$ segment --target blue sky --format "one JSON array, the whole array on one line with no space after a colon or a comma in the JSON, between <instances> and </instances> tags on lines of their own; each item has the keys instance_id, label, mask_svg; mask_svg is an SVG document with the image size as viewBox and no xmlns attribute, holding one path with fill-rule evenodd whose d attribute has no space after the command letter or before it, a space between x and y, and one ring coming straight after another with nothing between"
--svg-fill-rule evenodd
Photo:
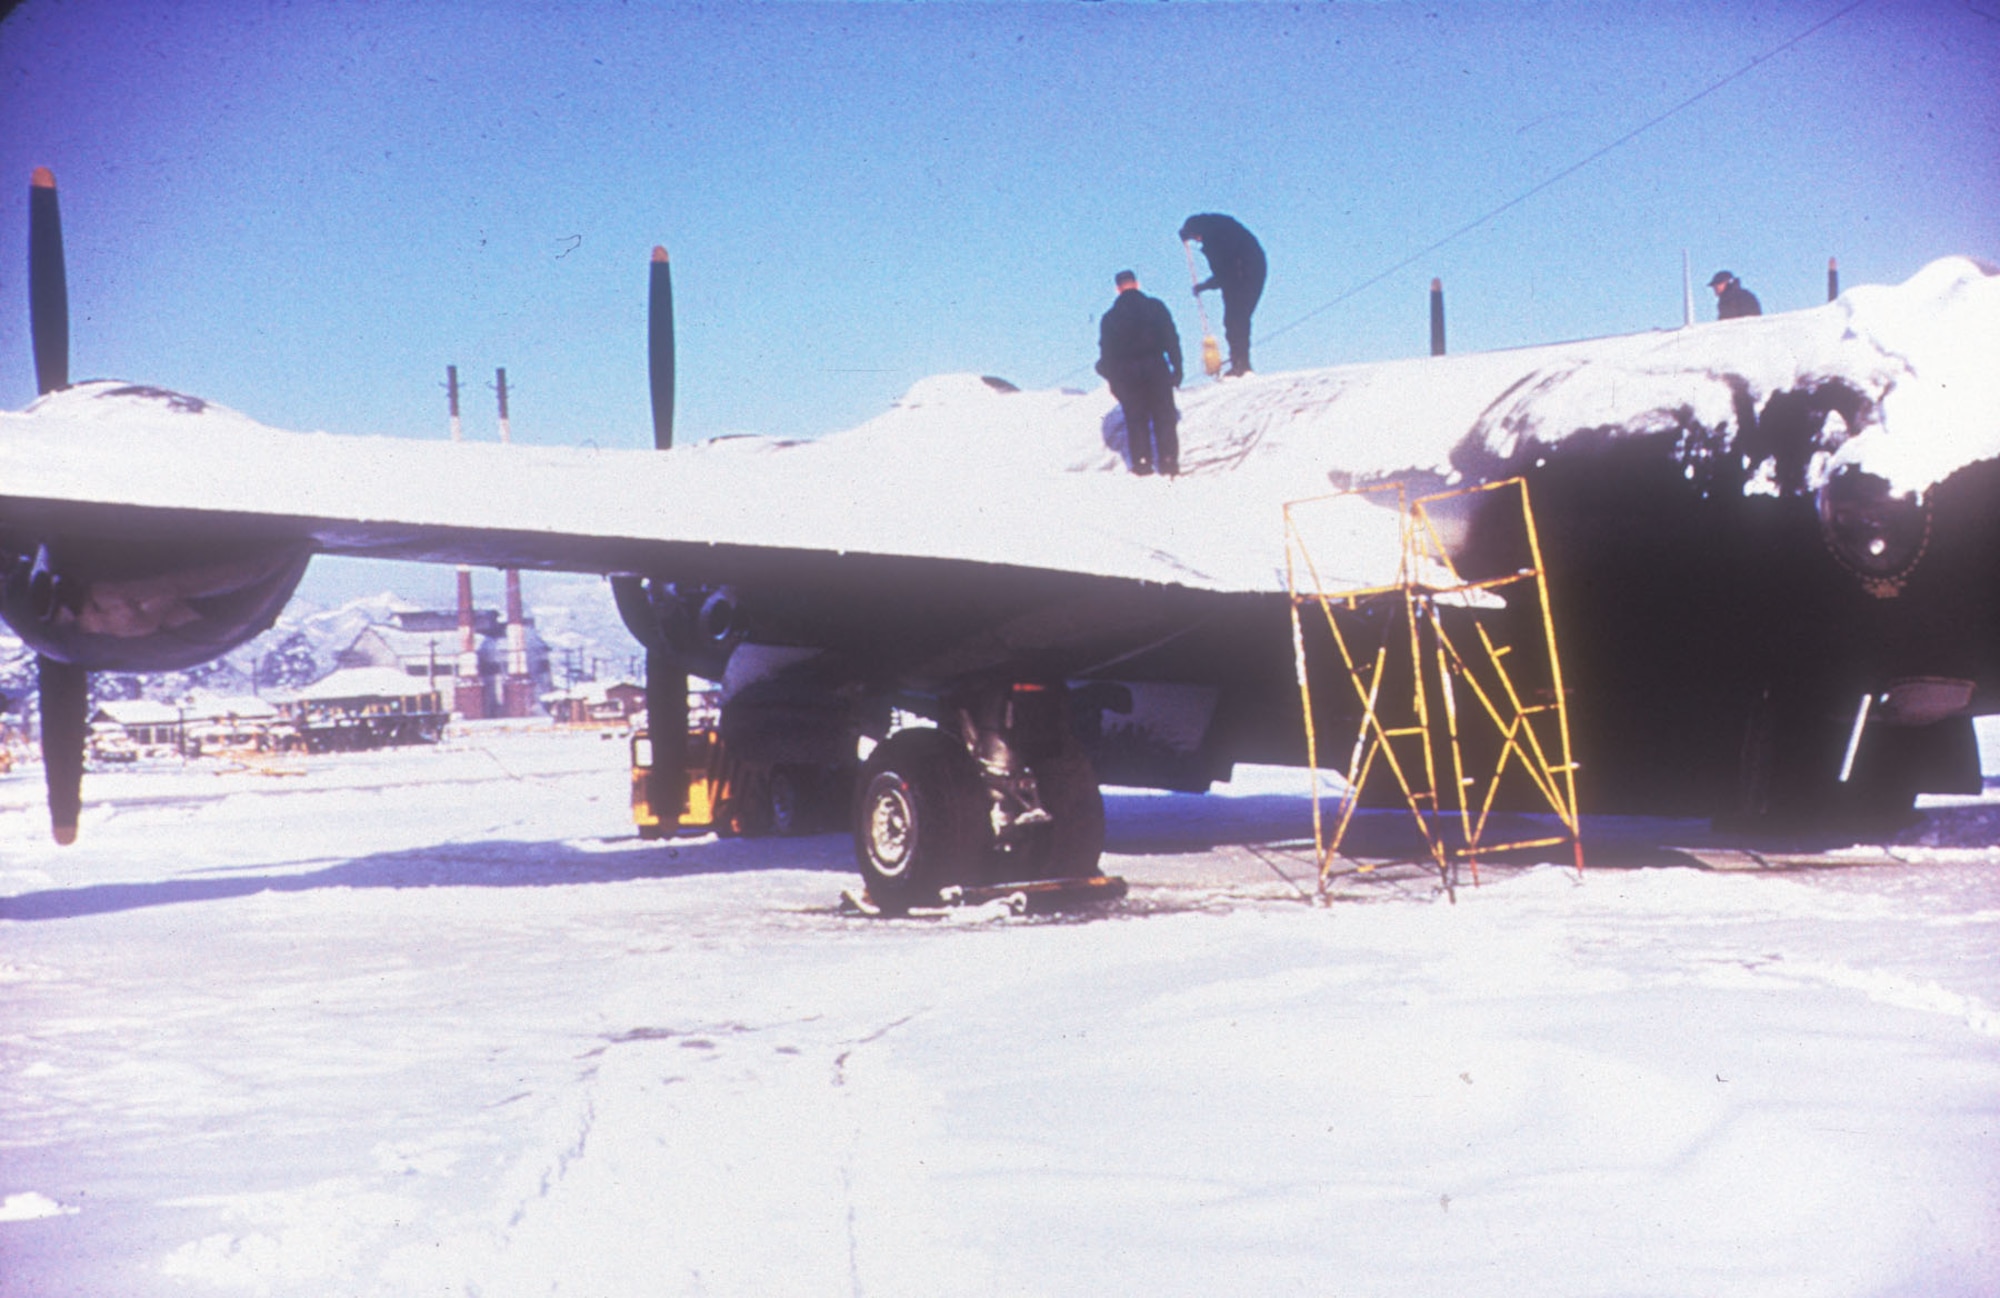
<instances>
[{"instance_id":1,"label":"blue sky","mask_svg":"<svg viewBox=\"0 0 2000 1298\"><path fill-rule=\"evenodd\" d=\"M1775 311L1822 301L1826 257L1839 256L1845 283L1898 280L1945 253L2000 256L2000 0L1817 0L1813 3L1023 4L126 3L26 0L0 32L0 233L0 405L31 400L22 250L28 173L43 164L58 174L68 245L75 375L139 378L209 397L277 426L442 437L446 363L469 376L468 433L492 437L491 370L508 367L517 441L648 445L643 330L647 254L665 243L676 268L682 439L745 431L805 437L864 421L926 373L973 369L1033 386L1094 384L1095 321L1126 265L1171 306L1191 348L1200 337L1176 227L1192 211L1233 212L1263 238L1273 270L1257 323L1260 370L1412 355L1426 349L1428 280L1445 279L1453 351L1503 347L1678 324L1682 249L1701 280L1728 265ZM1638 129L1640 133L1545 188L1538 187Z\"/></svg>"}]
</instances>

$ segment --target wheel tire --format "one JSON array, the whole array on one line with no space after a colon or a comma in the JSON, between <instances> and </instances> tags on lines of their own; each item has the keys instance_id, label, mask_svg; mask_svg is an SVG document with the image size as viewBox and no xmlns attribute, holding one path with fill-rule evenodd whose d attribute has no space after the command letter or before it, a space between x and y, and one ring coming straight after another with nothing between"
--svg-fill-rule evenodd
<instances>
[{"instance_id":1,"label":"wheel tire","mask_svg":"<svg viewBox=\"0 0 2000 1298\"><path fill-rule=\"evenodd\" d=\"M986 792L974 760L961 744L936 729L903 730L876 747L858 776L853 831L857 864L871 899L886 910L895 911L937 900L940 889L975 878L991 839Z\"/></svg>"},{"instance_id":2,"label":"wheel tire","mask_svg":"<svg viewBox=\"0 0 2000 1298\"><path fill-rule=\"evenodd\" d=\"M1080 750L1069 750L1032 765L1043 807L1051 814L1047 853L1040 878L1088 877L1098 875L1105 838L1105 809L1097 778L1088 757Z\"/></svg>"},{"instance_id":3,"label":"wheel tire","mask_svg":"<svg viewBox=\"0 0 2000 1298\"><path fill-rule=\"evenodd\" d=\"M793 766L779 766L772 770L765 785L763 803L765 823L770 834L785 837L795 836L811 831L813 818L813 792L809 770Z\"/></svg>"},{"instance_id":4,"label":"wheel tire","mask_svg":"<svg viewBox=\"0 0 2000 1298\"><path fill-rule=\"evenodd\" d=\"M995 849L991 872L997 882L1088 877L1098 875L1105 834L1104 806L1095 773L1087 757L1078 749L1071 749L1031 764L1042 807L1050 814L1050 822L1037 826L1009 849Z\"/></svg>"}]
</instances>

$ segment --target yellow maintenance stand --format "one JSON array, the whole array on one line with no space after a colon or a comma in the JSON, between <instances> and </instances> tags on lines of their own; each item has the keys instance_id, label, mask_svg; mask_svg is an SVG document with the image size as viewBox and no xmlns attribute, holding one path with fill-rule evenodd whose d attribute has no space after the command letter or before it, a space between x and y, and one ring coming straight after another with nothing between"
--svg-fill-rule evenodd
<instances>
[{"instance_id":1,"label":"yellow maintenance stand","mask_svg":"<svg viewBox=\"0 0 2000 1298\"><path fill-rule=\"evenodd\" d=\"M1569 844L1579 873L1583 860L1567 704L1539 541L1524 478L1409 499L1400 483L1286 504L1287 569L1296 663L1313 781L1315 849L1323 898L1369 780L1393 779L1445 889L1454 896L1461 862L1470 866L1475 884L1480 857ZM1402 549L1394 583L1328 590L1307 544L1309 512L1393 492ZM1329 833L1321 806L1320 753L1307 641L1322 625L1333 643L1360 715L1335 822ZM1490 537L1498 526L1513 532L1505 547L1520 563L1500 575L1472 581L1461 578L1442 539L1440 519L1452 528L1477 515ZM1511 840L1495 833L1495 811L1505 783L1513 801L1544 815L1536 832ZM1521 646L1507 642L1508 629L1530 630ZM1553 813L1561 832L1547 833L1545 813Z\"/></svg>"}]
</instances>

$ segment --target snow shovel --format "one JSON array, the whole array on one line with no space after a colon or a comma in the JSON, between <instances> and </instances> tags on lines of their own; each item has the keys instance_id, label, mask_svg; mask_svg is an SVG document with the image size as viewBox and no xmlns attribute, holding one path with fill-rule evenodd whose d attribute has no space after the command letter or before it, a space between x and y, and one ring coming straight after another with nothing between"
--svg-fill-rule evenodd
<instances>
[{"instance_id":1,"label":"snow shovel","mask_svg":"<svg viewBox=\"0 0 2000 1298\"><path fill-rule=\"evenodd\" d=\"M1218 376L1222 367L1222 360L1219 348L1210 328L1199 292L1195 296L1203 330L1202 361L1205 373L1211 377ZM1192 286L1199 283L1192 258L1192 241L1183 240L1184 250L1187 256Z\"/></svg>"}]
</instances>

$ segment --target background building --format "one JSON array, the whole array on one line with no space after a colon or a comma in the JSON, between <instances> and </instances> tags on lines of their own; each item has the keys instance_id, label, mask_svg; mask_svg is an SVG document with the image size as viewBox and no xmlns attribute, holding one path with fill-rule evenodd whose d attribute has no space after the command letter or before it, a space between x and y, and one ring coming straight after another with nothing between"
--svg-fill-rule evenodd
<instances>
[{"instance_id":1,"label":"background building","mask_svg":"<svg viewBox=\"0 0 2000 1298\"><path fill-rule=\"evenodd\" d=\"M315 752L375 748L393 745L437 742L449 718L441 704L440 694L427 679L388 667L343 668L300 691L286 704L286 711L306 750Z\"/></svg>"},{"instance_id":2,"label":"background building","mask_svg":"<svg viewBox=\"0 0 2000 1298\"><path fill-rule=\"evenodd\" d=\"M543 694L541 700L543 708L560 723L575 725L623 725L644 714L646 694L643 686L626 680L588 682Z\"/></svg>"},{"instance_id":3,"label":"background building","mask_svg":"<svg viewBox=\"0 0 2000 1298\"><path fill-rule=\"evenodd\" d=\"M446 700L455 699L462 632L457 612L419 609L391 611L391 622L368 625L334 658L337 670L367 668L394 670L424 682ZM454 704L451 710L467 716L525 716L535 712L535 699L552 688L550 648L536 632L532 618L523 618L523 634L526 650L526 688L508 686L508 647L506 626L498 610L475 610L472 619L478 670L477 683L479 702L471 708Z\"/></svg>"}]
</instances>

